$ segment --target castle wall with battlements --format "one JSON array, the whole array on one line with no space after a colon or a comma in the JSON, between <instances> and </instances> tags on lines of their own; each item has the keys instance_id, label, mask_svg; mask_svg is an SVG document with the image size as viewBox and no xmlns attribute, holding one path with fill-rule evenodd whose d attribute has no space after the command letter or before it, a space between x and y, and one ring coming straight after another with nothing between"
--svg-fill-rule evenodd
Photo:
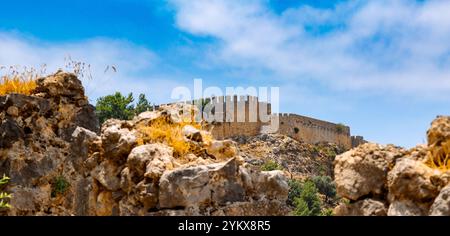
<instances>
[{"instance_id":1,"label":"castle wall with battlements","mask_svg":"<svg viewBox=\"0 0 450 236\"><path fill-rule=\"evenodd\" d=\"M291 137L297 140L313 144L320 142L327 142L334 143L349 149L352 145L350 133L350 127L342 125L332 123L316 119L295 114L281 114L279 120L280 124L278 133L286 135Z\"/></svg>"},{"instance_id":2,"label":"castle wall with battlements","mask_svg":"<svg viewBox=\"0 0 450 236\"><path fill-rule=\"evenodd\" d=\"M248 136L252 136L260 134L263 127L271 123L259 115L264 114L271 114L271 103L261 102L255 97L232 97L228 97L214 98L214 107L222 107L219 110L223 111L225 122L216 122L213 127L212 132L213 136L218 139L223 139L241 135ZM356 145L359 141L352 140L350 133L350 127L295 114L278 114L279 122L279 128L277 132L291 137L297 140L313 144L320 142L329 142L337 144L349 149L353 147L352 143ZM235 109L231 109L227 104L233 104ZM255 109L249 109L256 106L256 113L251 111ZM256 114L258 119L253 121ZM246 111L239 113L238 111Z\"/></svg>"},{"instance_id":3,"label":"castle wall with battlements","mask_svg":"<svg viewBox=\"0 0 450 236\"><path fill-rule=\"evenodd\" d=\"M213 109L213 114L216 118L212 125L211 133L217 139L224 139L236 136L254 136L263 133L265 126L270 125L270 117L275 116L279 121L277 133L289 136L297 140L312 144L323 142L335 143L348 149L359 145L365 143L363 136L350 136L350 127L304 116L293 114L272 114L271 103L259 101L257 97L247 96L222 96L218 97L207 98L209 101L208 109ZM194 100L191 104L195 104Z\"/></svg>"}]
</instances>

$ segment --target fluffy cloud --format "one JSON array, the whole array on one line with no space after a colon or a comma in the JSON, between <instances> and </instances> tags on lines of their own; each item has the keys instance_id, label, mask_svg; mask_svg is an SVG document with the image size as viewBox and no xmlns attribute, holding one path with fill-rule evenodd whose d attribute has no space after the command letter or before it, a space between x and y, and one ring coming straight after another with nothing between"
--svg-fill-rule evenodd
<instances>
[{"instance_id":1,"label":"fluffy cloud","mask_svg":"<svg viewBox=\"0 0 450 236\"><path fill-rule=\"evenodd\" d=\"M450 83L450 17L450 1L410 1L404 0L354 1L338 4L332 9L322 9L305 6L287 9L279 14L271 10L267 1L207 0L190 1L172 0L176 10L176 21L179 28L194 35L212 37L216 39L216 50L209 56L208 61L214 59L221 64L225 63L234 68L248 70L267 70L282 80L313 80L333 88L362 91L377 90L383 92L408 94L413 95L419 93L423 96L440 97L449 97Z\"/></svg>"}]
</instances>

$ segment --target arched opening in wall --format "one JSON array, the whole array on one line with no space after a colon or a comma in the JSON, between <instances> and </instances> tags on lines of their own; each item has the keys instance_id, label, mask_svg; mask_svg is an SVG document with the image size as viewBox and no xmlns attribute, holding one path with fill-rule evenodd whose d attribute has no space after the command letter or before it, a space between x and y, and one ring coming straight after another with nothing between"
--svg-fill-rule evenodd
<instances>
[{"instance_id":1,"label":"arched opening in wall","mask_svg":"<svg viewBox=\"0 0 450 236\"><path fill-rule=\"evenodd\" d=\"M294 133L297 134L301 131L300 130L298 127L294 127Z\"/></svg>"}]
</instances>

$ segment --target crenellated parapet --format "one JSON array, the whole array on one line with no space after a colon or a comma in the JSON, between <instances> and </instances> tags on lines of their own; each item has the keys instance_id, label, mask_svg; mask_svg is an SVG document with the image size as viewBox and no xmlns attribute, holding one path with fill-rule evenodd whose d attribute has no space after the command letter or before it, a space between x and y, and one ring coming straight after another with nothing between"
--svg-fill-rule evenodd
<instances>
[{"instance_id":1,"label":"crenellated parapet","mask_svg":"<svg viewBox=\"0 0 450 236\"><path fill-rule=\"evenodd\" d=\"M309 143L328 142L335 143L349 149L365 142L363 137L357 136L351 136L350 127L342 124L338 124L292 113L272 113L272 107L269 101L260 101L256 96L216 96L188 102L186 102L195 105L202 104L210 110L205 109L205 113L210 112L214 118L212 133L216 138L221 139L228 138L241 135L248 136L258 135L262 132L280 133L291 137L297 140ZM275 125L274 126L274 122L279 122Z\"/></svg>"}]
</instances>

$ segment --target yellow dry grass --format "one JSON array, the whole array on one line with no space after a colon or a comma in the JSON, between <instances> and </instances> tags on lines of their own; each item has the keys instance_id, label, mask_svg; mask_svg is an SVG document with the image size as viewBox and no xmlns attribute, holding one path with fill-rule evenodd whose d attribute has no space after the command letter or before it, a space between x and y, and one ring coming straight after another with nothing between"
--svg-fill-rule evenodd
<instances>
[{"instance_id":1,"label":"yellow dry grass","mask_svg":"<svg viewBox=\"0 0 450 236\"><path fill-rule=\"evenodd\" d=\"M429 151L428 156L427 165L431 167L431 168L438 169L444 171L450 170L450 140L446 140L445 142L441 143L441 145L434 147L430 148L430 153Z\"/></svg>"},{"instance_id":2,"label":"yellow dry grass","mask_svg":"<svg viewBox=\"0 0 450 236\"><path fill-rule=\"evenodd\" d=\"M36 87L36 80L32 78L28 79L18 76L11 76L13 77L6 76L2 76L0 80L0 95L6 95L12 93L17 93L21 94L30 95L32 94Z\"/></svg>"},{"instance_id":3,"label":"yellow dry grass","mask_svg":"<svg viewBox=\"0 0 450 236\"><path fill-rule=\"evenodd\" d=\"M143 145L149 143L159 142L164 143L173 148L175 156L182 157L189 153L195 153L198 149L198 145L195 144L186 140L184 136L182 131L184 126L190 125L200 130L201 126L200 124L188 119L178 123L171 122L170 118L166 117L159 117L151 122L149 125L141 125L137 127L139 133L137 143L138 141L138 145ZM208 135L203 135L204 141L206 143L212 141L212 136Z\"/></svg>"}]
</instances>

